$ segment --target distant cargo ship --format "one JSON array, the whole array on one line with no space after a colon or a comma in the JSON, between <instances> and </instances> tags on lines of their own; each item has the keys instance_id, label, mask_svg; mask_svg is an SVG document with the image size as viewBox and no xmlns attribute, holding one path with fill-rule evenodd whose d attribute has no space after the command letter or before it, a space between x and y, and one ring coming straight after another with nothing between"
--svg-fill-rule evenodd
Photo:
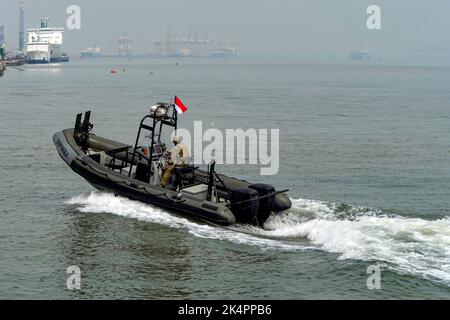
<instances>
[{"instance_id":1,"label":"distant cargo ship","mask_svg":"<svg viewBox=\"0 0 450 320\"><path fill-rule=\"evenodd\" d=\"M213 57L232 57L237 55L237 52L235 48L221 48L211 51L210 56Z\"/></svg>"},{"instance_id":2,"label":"distant cargo ship","mask_svg":"<svg viewBox=\"0 0 450 320\"><path fill-rule=\"evenodd\" d=\"M63 41L63 28L49 28L48 23L49 19L45 17L41 19L41 26L37 29L27 29L27 62L31 64L44 64L54 62L61 62Z\"/></svg>"},{"instance_id":3,"label":"distant cargo ship","mask_svg":"<svg viewBox=\"0 0 450 320\"><path fill-rule=\"evenodd\" d=\"M368 51L362 50L364 51L357 51L353 52L350 54L350 58L354 60L370 60L370 53Z\"/></svg>"},{"instance_id":4,"label":"distant cargo ship","mask_svg":"<svg viewBox=\"0 0 450 320\"><path fill-rule=\"evenodd\" d=\"M69 62L70 59L67 53L62 53L61 56L61 62Z\"/></svg>"},{"instance_id":5,"label":"distant cargo ship","mask_svg":"<svg viewBox=\"0 0 450 320\"><path fill-rule=\"evenodd\" d=\"M96 58L101 57L101 51L100 47L94 46L95 47L90 47L82 50L80 53L80 58Z\"/></svg>"}]
</instances>

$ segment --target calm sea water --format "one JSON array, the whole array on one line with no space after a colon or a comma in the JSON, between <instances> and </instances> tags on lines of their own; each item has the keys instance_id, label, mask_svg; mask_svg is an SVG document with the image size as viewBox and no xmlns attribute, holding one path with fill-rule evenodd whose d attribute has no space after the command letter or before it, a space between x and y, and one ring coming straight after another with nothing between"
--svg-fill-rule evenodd
<instances>
[{"instance_id":1,"label":"calm sea water","mask_svg":"<svg viewBox=\"0 0 450 320\"><path fill-rule=\"evenodd\" d=\"M450 68L354 65L308 65L292 62L253 62L242 60L139 60L73 61L64 66L44 67L26 66L24 73L10 68L0 82L0 154L1 170L0 197L0 298L63 299L110 298L127 299L196 298L225 299L271 298L276 299L344 298L359 299L450 298ZM227 128L280 128L280 172L274 176L259 176L259 166L219 166L218 171L250 180L270 183L279 188L289 188L294 208L268 222L267 230L238 226L226 228L205 224L147 205L95 191L60 159L52 143L52 133L73 126L75 113L91 109L95 133L129 143L134 141L137 123L153 102L169 100L176 93L191 107L180 119L182 127L191 128L194 120L204 120L204 127ZM81 267L81 291L71 291L66 288L66 268L72 265ZM367 289L367 267L377 264L381 269L381 290ZM108 73L111 67L119 70L115 76Z\"/></svg>"}]
</instances>

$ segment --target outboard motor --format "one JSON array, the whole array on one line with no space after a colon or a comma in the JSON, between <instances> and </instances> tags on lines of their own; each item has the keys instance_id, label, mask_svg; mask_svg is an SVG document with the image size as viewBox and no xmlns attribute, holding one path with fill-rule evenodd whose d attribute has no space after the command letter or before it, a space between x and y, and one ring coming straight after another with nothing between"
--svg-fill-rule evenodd
<instances>
[{"instance_id":1,"label":"outboard motor","mask_svg":"<svg viewBox=\"0 0 450 320\"><path fill-rule=\"evenodd\" d=\"M269 218L270 214L274 211L275 205L275 188L271 185L259 183L255 184L249 185L249 188L254 190L258 192L258 196L263 198L259 198L259 210L257 214L257 219L258 225L262 227L265 221Z\"/></svg>"},{"instance_id":2,"label":"outboard motor","mask_svg":"<svg viewBox=\"0 0 450 320\"><path fill-rule=\"evenodd\" d=\"M231 205L231 209L235 217L237 222L252 224L257 224L257 217L259 207L258 192L255 190L248 188L237 188L231 190L231 199L230 197Z\"/></svg>"},{"instance_id":3,"label":"outboard motor","mask_svg":"<svg viewBox=\"0 0 450 320\"><path fill-rule=\"evenodd\" d=\"M275 206L274 211L278 213L281 212L285 211L291 208L292 206L292 202L289 197L284 193L280 193L282 194L277 194L275 198Z\"/></svg>"}]
</instances>

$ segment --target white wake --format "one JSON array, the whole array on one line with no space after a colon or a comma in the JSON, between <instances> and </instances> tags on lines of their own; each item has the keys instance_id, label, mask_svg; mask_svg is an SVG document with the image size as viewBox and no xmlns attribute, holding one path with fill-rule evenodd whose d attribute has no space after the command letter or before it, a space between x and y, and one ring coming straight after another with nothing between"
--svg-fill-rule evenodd
<instances>
[{"instance_id":1,"label":"white wake","mask_svg":"<svg viewBox=\"0 0 450 320\"><path fill-rule=\"evenodd\" d=\"M430 220L397 216L388 216L367 208L353 207L327 203L319 201L300 199L293 200L293 207L284 214L273 217L267 221L265 230L259 228L244 226L221 227L194 222L159 208L105 193L93 192L72 198L66 203L76 205L79 211L87 213L109 213L185 230L195 236L247 245L257 246L264 250L299 251L309 249L316 249L338 254L340 259L353 259L367 261L380 261L386 263L389 268L396 272L415 275L440 282L450 286L450 219Z\"/></svg>"}]
</instances>

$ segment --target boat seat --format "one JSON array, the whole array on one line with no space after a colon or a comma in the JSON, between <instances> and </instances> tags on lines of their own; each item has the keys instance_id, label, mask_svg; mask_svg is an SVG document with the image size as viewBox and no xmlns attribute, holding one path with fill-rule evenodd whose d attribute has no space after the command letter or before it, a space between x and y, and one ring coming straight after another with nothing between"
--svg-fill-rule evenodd
<instances>
[{"instance_id":1,"label":"boat seat","mask_svg":"<svg viewBox=\"0 0 450 320\"><path fill-rule=\"evenodd\" d=\"M129 149L133 147L130 145L122 145L124 146L112 149L107 150L106 153L107 154L112 157L116 156L119 153L125 152L129 150Z\"/></svg>"},{"instance_id":2,"label":"boat seat","mask_svg":"<svg viewBox=\"0 0 450 320\"><path fill-rule=\"evenodd\" d=\"M173 184L177 187L182 187L187 185L194 184L195 172L195 170L199 168L192 165L187 165L189 166L176 166L174 169L173 178L174 176L174 182Z\"/></svg>"}]
</instances>

